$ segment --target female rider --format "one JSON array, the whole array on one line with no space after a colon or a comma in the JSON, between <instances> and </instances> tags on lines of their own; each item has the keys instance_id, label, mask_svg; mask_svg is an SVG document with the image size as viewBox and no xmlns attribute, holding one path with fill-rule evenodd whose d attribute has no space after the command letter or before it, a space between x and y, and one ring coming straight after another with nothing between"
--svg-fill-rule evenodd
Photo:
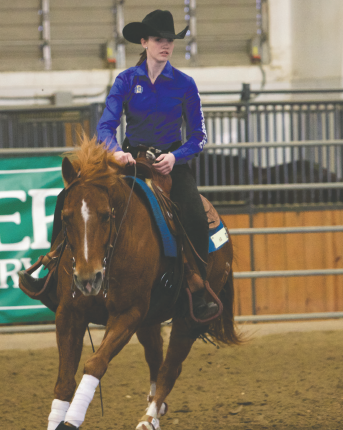
<instances>
[{"instance_id":1,"label":"female rider","mask_svg":"<svg viewBox=\"0 0 343 430\"><path fill-rule=\"evenodd\" d=\"M199 95L195 82L191 77L172 67L169 61L174 49L174 39L184 39L188 26L182 32L175 34L173 18L169 11L155 10L147 15L142 22L131 22L123 28L123 37L130 42L143 45L144 50L137 65L126 70L118 75L106 101L106 107L97 127L98 140L106 143L111 150L115 150L116 159L125 164L135 164L134 156L139 152L134 148L140 145L154 147L162 151L153 166L156 171L163 175L171 174L173 183L170 198L179 205L183 219L183 225L198 254L206 263L208 255L208 228L207 217L190 168L187 162L202 150L207 141L204 119ZM193 296L194 312L199 319L205 319L215 314L218 308L214 303L206 304L202 291ZM121 148L116 141L116 128L118 127L123 109L126 115L126 137ZM182 117L186 121L187 141L181 144L181 133ZM204 281L206 278L206 267L199 262L199 271Z\"/></svg>"}]
</instances>

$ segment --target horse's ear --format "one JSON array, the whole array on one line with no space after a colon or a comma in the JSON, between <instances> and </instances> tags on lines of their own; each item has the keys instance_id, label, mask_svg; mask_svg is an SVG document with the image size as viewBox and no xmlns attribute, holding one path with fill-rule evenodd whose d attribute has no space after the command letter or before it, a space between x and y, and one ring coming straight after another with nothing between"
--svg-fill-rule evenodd
<instances>
[{"instance_id":1,"label":"horse's ear","mask_svg":"<svg viewBox=\"0 0 343 430\"><path fill-rule=\"evenodd\" d=\"M76 178L77 177L77 173L74 168L72 164L68 158L66 157L65 157L62 162L62 174L65 181L68 185L73 182Z\"/></svg>"}]
</instances>

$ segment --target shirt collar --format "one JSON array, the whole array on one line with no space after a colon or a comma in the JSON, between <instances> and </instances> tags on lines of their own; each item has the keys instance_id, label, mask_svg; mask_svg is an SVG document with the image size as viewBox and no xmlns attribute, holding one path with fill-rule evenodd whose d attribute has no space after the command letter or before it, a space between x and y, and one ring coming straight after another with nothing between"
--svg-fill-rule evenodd
<instances>
[{"instance_id":1,"label":"shirt collar","mask_svg":"<svg viewBox=\"0 0 343 430\"><path fill-rule=\"evenodd\" d=\"M162 75L170 79L173 79L174 77L173 69L169 61L168 60L161 74ZM142 76L146 76L149 80L148 72L147 74L146 60L139 66L137 66L137 74Z\"/></svg>"}]
</instances>

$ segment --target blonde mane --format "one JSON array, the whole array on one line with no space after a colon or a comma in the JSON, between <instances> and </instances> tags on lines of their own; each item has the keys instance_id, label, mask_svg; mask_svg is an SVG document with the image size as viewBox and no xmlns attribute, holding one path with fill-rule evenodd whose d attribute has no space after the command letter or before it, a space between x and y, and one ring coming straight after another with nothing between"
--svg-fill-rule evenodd
<instances>
[{"instance_id":1,"label":"blonde mane","mask_svg":"<svg viewBox=\"0 0 343 430\"><path fill-rule=\"evenodd\" d=\"M113 187L121 178L123 166L117 162L114 156L114 151L109 151L105 143L97 144L97 140L95 136L90 140L84 133L80 139L80 145L68 153L62 154L65 156L71 161L76 172L80 172L80 178L82 182L109 188Z\"/></svg>"}]
</instances>

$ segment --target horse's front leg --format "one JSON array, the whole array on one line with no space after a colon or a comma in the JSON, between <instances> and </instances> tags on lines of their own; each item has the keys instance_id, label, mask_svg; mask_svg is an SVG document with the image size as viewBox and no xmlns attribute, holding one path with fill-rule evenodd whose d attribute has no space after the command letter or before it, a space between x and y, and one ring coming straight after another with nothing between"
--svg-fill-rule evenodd
<instances>
[{"instance_id":1,"label":"horse's front leg","mask_svg":"<svg viewBox=\"0 0 343 430\"><path fill-rule=\"evenodd\" d=\"M136 430L155 430L160 429L159 424L160 415L163 415L163 407L164 401L172 389L177 379L181 372L182 367L182 363L188 355L195 340L187 336L188 328L184 319L177 319L173 324L168 348L165 360L158 374L155 395L147 411L136 428Z\"/></svg>"},{"instance_id":2,"label":"horse's front leg","mask_svg":"<svg viewBox=\"0 0 343 430\"><path fill-rule=\"evenodd\" d=\"M84 369L84 374L76 392L72 402L65 417L65 424L79 428L84 421L88 407L93 397L100 380L105 373L109 363L114 356L118 354L123 347L127 344L132 336L136 331L139 324L145 316L144 312L137 308L133 308L124 314L109 317L104 338L98 350L86 361Z\"/></svg>"},{"instance_id":3,"label":"horse's front leg","mask_svg":"<svg viewBox=\"0 0 343 430\"><path fill-rule=\"evenodd\" d=\"M77 315L59 306L56 313L56 332L59 355L59 367L58 378L54 389L55 399L53 400L51 412L49 416L48 430L55 430L59 423L64 420L76 387L75 375L78 367L82 351L83 341L84 336L87 325L82 315Z\"/></svg>"},{"instance_id":4,"label":"horse's front leg","mask_svg":"<svg viewBox=\"0 0 343 430\"><path fill-rule=\"evenodd\" d=\"M150 391L148 397L149 406L156 392L156 386L159 370L163 362L163 340L161 334L161 325L157 323L157 325L139 328L137 331L137 338L144 348L146 361L149 367L150 375Z\"/></svg>"}]
</instances>

